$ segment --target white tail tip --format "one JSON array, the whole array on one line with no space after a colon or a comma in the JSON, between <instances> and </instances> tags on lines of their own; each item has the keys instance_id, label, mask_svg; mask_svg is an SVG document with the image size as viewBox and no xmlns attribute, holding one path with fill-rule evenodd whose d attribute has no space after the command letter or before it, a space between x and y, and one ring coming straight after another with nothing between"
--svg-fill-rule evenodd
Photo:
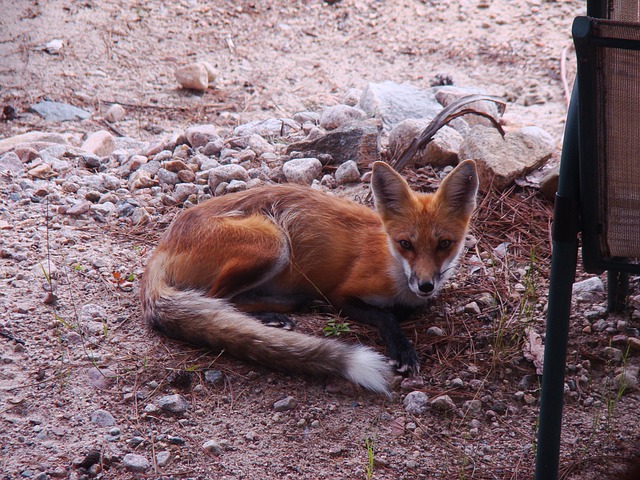
<instances>
[{"instance_id":1,"label":"white tail tip","mask_svg":"<svg viewBox=\"0 0 640 480\"><path fill-rule=\"evenodd\" d=\"M351 381L369 390L389 395L389 383L392 373L391 369L386 358L374 351L366 347L357 347L352 351L348 362L348 366L344 376Z\"/></svg>"}]
</instances>

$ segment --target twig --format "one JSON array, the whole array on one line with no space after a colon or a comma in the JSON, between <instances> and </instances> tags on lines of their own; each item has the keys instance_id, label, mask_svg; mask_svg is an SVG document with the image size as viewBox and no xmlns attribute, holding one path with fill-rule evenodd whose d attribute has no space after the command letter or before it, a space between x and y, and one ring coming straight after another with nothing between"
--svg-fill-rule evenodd
<instances>
[{"instance_id":1,"label":"twig","mask_svg":"<svg viewBox=\"0 0 640 480\"><path fill-rule=\"evenodd\" d=\"M414 138L410 145L404 151L397 160L391 162L392 167L397 171L400 172L408 165L410 161L419 150L425 148L439 130L454 119L463 115L470 114L474 114L488 118L504 138L504 132L499 122L494 117L487 113L476 110L467 106L471 103L482 101L491 101L499 105L499 110L504 111L505 105L505 101L499 97L477 94L463 97L447 106L441 111L436 116L422 133L418 137Z\"/></svg>"}]
</instances>

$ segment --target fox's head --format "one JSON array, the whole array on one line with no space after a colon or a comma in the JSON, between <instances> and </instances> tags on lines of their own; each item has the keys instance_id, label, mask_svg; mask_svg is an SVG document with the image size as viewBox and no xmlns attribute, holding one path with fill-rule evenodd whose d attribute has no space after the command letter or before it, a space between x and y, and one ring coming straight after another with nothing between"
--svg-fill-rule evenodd
<instances>
[{"instance_id":1,"label":"fox's head","mask_svg":"<svg viewBox=\"0 0 640 480\"><path fill-rule=\"evenodd\" d=\"M464 245L465 238L471 216L476 206L476 196L478 188L478 179L475 162L470 159L461 163L447 176L434 194L422 194L413 192L403 178L387 164L382 162L374 162L371 183L377 210L383 222L392 255L402 264L409 288L417 297L426 299L437 292L451 273L456 265L458 257Z\"/></svg>"}]
</instances>

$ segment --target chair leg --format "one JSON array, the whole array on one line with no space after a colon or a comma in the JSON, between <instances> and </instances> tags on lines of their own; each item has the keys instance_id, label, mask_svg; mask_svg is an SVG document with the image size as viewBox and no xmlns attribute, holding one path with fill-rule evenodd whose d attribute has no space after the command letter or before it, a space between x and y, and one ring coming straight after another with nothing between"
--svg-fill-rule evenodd
<instances>
[{"instance_id":1,"label":"chair leg","mask_svg":"<svg viewBox=\"0 0 640 480\"><path fill-rule=\"evenodd\" d=\"M626 298L628 294L629 286L629 277L628 273L608 270L607 274L608 284L607 288L608 292L608 300L607 305L608 311L612 313L623 311L626 305Z\"/></svg>"},{"instance_id":2,"label":"chair leg","mask_svg":"<svg viewBox=\"0 0 640 480\"><path fill-rule=\"evenodd\" d=\"M564 390L564 379L573 283L577 264L578 202L579 192L578 111L577 82L575 83L567 117L561 162L559 182L554 211L552 258L551 267L541 394L535 472L535 480L557 480L558 474Z\"/></svg>"}]
</instances>

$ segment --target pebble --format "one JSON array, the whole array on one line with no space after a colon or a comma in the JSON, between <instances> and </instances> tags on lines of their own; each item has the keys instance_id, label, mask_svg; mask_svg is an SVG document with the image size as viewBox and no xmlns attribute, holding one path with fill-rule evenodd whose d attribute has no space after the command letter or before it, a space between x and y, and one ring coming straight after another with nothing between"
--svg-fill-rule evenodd
<instances>
[{"instance_id":1,"label":"pebble","mask_svg":"<svg viewBox=\"0 0 640 480\"><path fill-rule=\"evenodd\" d=\"M283 166L283 172L287 182L305 185L310 185L315 178L322 172L322 163L316 158L301 158L285 162Z\"/></svg>"},{"instance_id":2,"label":"pebble","mask_svg":"<svg viewBox=\"0 0 640 480\"><path fill-rule=\"evenodd\" d=\"M442 395L435 398L431 401L431 407L433 410L446 412L453 411L456 409L455 403L452 400L448 395Z\"/></svg>"},{"instance_id":3,"label":"pebble","mask_svg":"<svg viewBox=\"0 0 640 480\"><path fill-rule=\"evenodd\" d=\"M217 187L222 183L228 183L233 180L237 180L247 182L250 178L246 169L241 166L233 164L222 165L209 170L208 185L212 193L216 192Z\"/></svg>"},{"instance_id":4,"label":"pebble","mask_svg":"<svg viewBox=\"0 0 640 480\"><path fill-rule=\"evenodd\" d=\"M100 130L89 135L80 148L85 151L100 157L106 156L112 153L115 149L116 144L113 136L108 131Z\"/></svg>"},{"instance_id":5,"label":"pebble","mask_svg":"<svg viewBox=\"0 0 640 480\"><path fill-rule=\"evenodd\" d=\"M203 445L203 449L207 451L216 455L221 455L224 451L229 449L228 441L224 440L207 440Z\"/></svg>"},{"instance_id":6,"label":"pebble","mask_svg":"<svg viewBox=\"0 0 640 480\"><path fill-rule=\"evenodd\" d=\"M337 169L335 173L335 180L338 185L342 185L346 184L360 181L360 173L356 162L352 160L348 160L340 165Z\"/></svg>"},{"instance_id":7,"label":"pebble","mask_svg":"<svg viewBox=\"0 0 640 480\"><path fill-rule=\"evenodd\" d=\"M114 418L111 413L107 411L102 409L98 409L91 414L91 423L99 427L105 427L114 426L116 423Z\"/></svg>"},{"instance_id":8,"label":"pebble","mask_svg":"<svg viewBox=\"0 0 640 480\"><path fill-rule=\"evenodd\" d=\"M218 133L218 128L214 125L209 124L205 125L192 126L186 129L185 134L187 141L192 148L204 147L213 142L220 140L220 136ZM209 153L205 153L205 155L209 155Z\"/></svg>"},{"instance_id":9,"label":"pebble","mask_svg":"<svg viewBox=\"0 0 640 480\"><path fill-rule=\"evenodd\" d=\"M175 70L174 74L177 81L183 89L190 89L199 91L203 91L207 90L209 83L209 74L206 67L200 63L194 63L179 68Z\"/></svg>"},{"instance_id":10,"label":"pebble","mask_svg":"<svg viewBox=\"0 0 640 480\"><path fill-rule=\"evenodd\" d=\"M171 459L171 452L169 451L161 451L156 454L156 463L158 467L164 467L168 465Z\"/></svg>"},{"instance_id":11,"label":"pebble","mask_svg":"<svg viewBox=\"0 0 640 480\"><path fill-rule=\"evenodd\" d=\"M126 115L125 109L119 104L115 103L115 104L111 105L105 114L104 117L107 122L112 123L118 122L124 119Z\"/></svg>"},{"instance_id":12,"label":"pebble","mask_svg":"<svg viewBox=\"0 0 640 480\"><path fill-rule=\"evenodd\" d=\"M123 466L127 469L134 472L144 472L150 468L150 464L146 457L136 454L128 453L123 457L122 462Z\"/></svg>"},{"instance_id":13,"label":"pebble","mask_svg":"<svg viewBox=\"0 0 640 480\"><path fill-rule=\"evenodd\" d=\"M419 391L415 391L406 395L403 401L404 408L407 413L415 415L420 415L426 412L429 405L429 399L425 392Z\"/></svg>"},{"instance_id":14,"label":"pebble","mask_svg":"<svg viewBox=\"0 0 640 480\"><path fill-rule=\"evenodd\" d=\"M287 396L277 401L273 405L273 409L277 412L289 411L297 407L298 402L295 398L291 396Z\"/></svg>"},{"instance_id":15,"label":"pebble","mask_svg":"<svg viewBox=\"0 0 640 480\"><path fill-rule=\"evenodd\" d=\"M427 335L440 337L445 335L444 330L441 328L436 326L432 326L427 329Z\"/></svg>"},{"instance_id":16,"label":"pebble","mask_svg":"<svg viewBox=\"0 0 640 480\"><path fill-rule=\"evenodd\" d=\"M181 414L187 411L189 404L185 398L178 394L171 395L165 396L159 398L157 402L157 406L161 409L174 414Z\"/></svg>"},{"instance_id":17,"label":"pebble","mask_svg":"<svg viewBox=\"0 0 640 480\"><path fill-rule=\"evenodd\" d=\"M333 130L345 124L355 120L365 119L366 114L364 111L356 107L342 104L335 105L325 108L319 119L320 127L329 130Z\"/></svg>"}]
</instances>

